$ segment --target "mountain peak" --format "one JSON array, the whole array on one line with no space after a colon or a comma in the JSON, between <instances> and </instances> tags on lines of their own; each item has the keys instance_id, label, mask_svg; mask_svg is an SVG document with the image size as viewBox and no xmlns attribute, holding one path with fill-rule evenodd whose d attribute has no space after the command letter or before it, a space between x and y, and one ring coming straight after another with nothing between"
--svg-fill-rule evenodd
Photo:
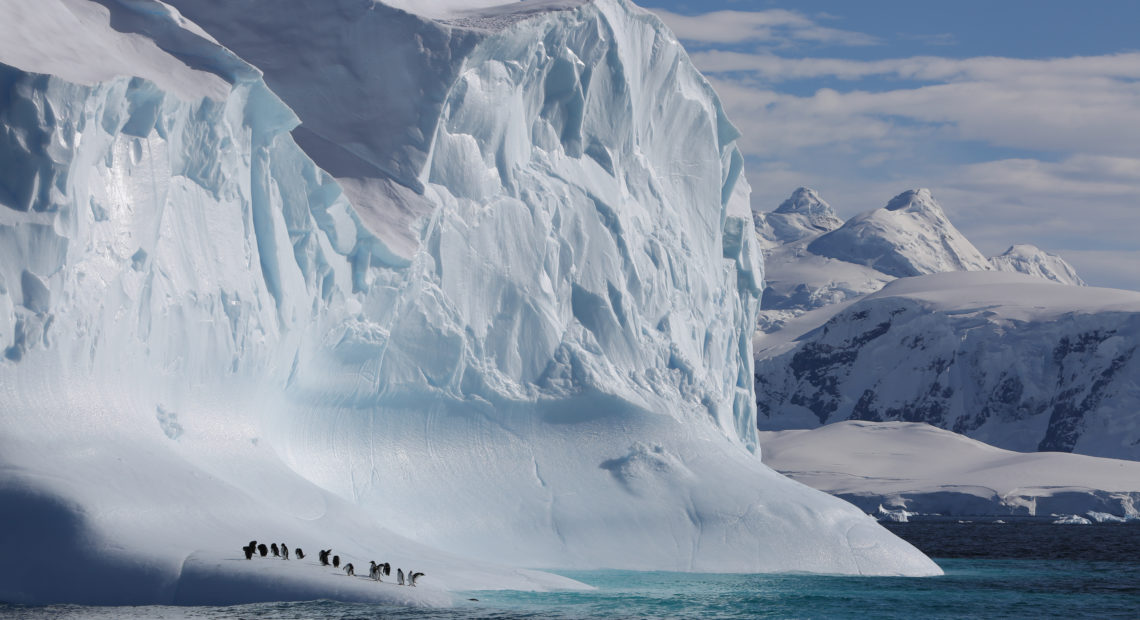
<instances>
[{"instance_id":1,"label":"mountain peak","mask_svg":"<svg viewBox=\"0 0 1140 620\"><path fill-rule=\"evenodd\" d=\"M884 208L888 211L900 211L904 210L912 212L925 211L936 211L938 215L944 217L941 207L933 197L931 191L925 188L918 188L905 191L892 198Z\"/></svg>"},{"instance_id":2,"label":"mountain peak","mask_svg":"<svg viewBox=\"0 0 1140 620\"><path fill-rule=\"evenodd\" d=\"M772 241L778 244L787 243L834 230L842 225L842 221L835 213L831 207L815 190L800 186L790 196L773 211L764 215L762 219L767 223L771 231L761 231L763 236L770 236Z\"/></svg>"},{"instance_id":3,"label":"mountain peak","mask_svg":"<svg viewBox=\"0 0 1140 620\"><path fill-rule=\"evenodd\" d=\"M1058 255L1047 252L1031 244L1014 244L1002 254L989 259L994 268L1000 271L1023 273L1059 283L1083 286L1088 286L1077 274L1073 267Z\"/></svg>"},{"instance_id":4,"label":"mountain peak","mask_svg":"<svg viewBox=\"0 0 1140 620\"><path fill-rule=\"evenodd\" d=\"M886 206L853 217L837 229L821 236L808 246L808 250L819 255L869 266L887 275L902 277L951 271L985 271L993 268L988 261L951 223L928 189L912 189L897 195Z\"/></svg>"}]
</instances>

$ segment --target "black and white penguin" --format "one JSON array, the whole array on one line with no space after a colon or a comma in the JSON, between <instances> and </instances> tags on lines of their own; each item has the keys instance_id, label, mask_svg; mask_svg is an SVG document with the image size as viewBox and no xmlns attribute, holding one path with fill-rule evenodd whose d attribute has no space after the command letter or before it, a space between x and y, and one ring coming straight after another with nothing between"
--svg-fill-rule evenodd
<instances>
[{"instance_id":1,"label":"black and white penguin","mask_svg":"<svg viewBox=\"0 0 1140 620\"><path fill-rule=\"evenodd\" d=\"M260 543L257 548L261 557L266 557L268 553L268 547L264 543Z\"/></svg>"},{"instance_id":2,"label":"black and white penguin","mask_svg":"<svg viewBox=\"0 0 1140 620\"><path fill-rule=\"evenodd\" d=\"M249 546L243 547L243 551L247 560L251 560L253 556L255 550L255 546Z\"/></svg>"},{"instance_id":3,"label":"black and white penguin","mask_svg":"<svg viewBox=\"0 0 1140 620\"><path fill-rule=\"evenodd\" d=\"M339 555L334 555L332 559L332 564L334 568L338 568L340 564L340 560Z\"/></svg>"},{"instance_id":4,"label":"black and white penguin","mask_svg":"<svg viewBox=\"0 0 1140 620\"><path fill-rule=\"evenodd\" d=\"M379 580L379 574L380 570L379 565L377 565L375 561L370 561L369 578L376 580Z\"/></svg>"},{"instance_id":5,"label":"black and white penguin","mask_svg":"<svg viewBox=\"0 0 1140 620\"><path fill-rule=\"evenodd\" d=\"M384 567L383 568L383 575L386 576L390 576L391 574L391 568L390 563L386 562L380 566Z\"/></svg>"},{"instance_id":6,"label":"black and white penguin","mask_svg":"<svg viewBox=\"0 0 1140 620\"><path fill-rule=\"evenodd\" d=\"M280 557L279 549L277 544L272 542L271 546L271 550L273 554L274 557Z\"/></svg>"},{"instance_id":7,"label":"black and white penguin","mask_svg":"<svg viewBox=\"0 0 1140 620\"><path fill-rule=\"evenodd\" d=\"M410 574L409 580L411 586L415 587L417 579L424 576L424 572L415 572Z\"/></svg>"},{"instance_id":8,"label":"black and white penguin","mask_svg":"<svg viewBox=\"0 0 1140 620\"><path fill-rule=\"evenodd\" d=\"M284 543L282 543L280 547L283 559L288 560L289 560L289 551L287 545L286 547Z\"/></svg>"},{"instance_id":9,"label":"black and white penguin","mask_svg":"<svg viewBox=\"0 0 1140 620\"><path fill-rule=\"evenodd\" d=\"M354 567L352 563L347 563L344 568L344 570L348 576L355 576L354 573Z\"/></svg>"},{"instance_id":10,"label":"black and white penguin","mask_svg":"<svg viewBox=\"0 0 1140 620\"><path fill-rule=\"evenodd\" d=\"M320 562L322 566L327 566L329 563L329 558L328 556L331 550L319 550L319 556Z\"/></svg>"},{"instance_id":11,"label":"black and white penguin","mask_svg":"<svg viewBox=\"0 0 1140 620\"><path fill-rule=\"evenodd\" d=\"M405 577L404 573L402 569L398 568L397 571L397 585L405 585Z\"/></svg>"},{"instance_id":12,"label":"black and white penguin","mask_svg":"<svg viewBox=\"0 0 1140 620\"><path fill-rule=\"evenodd\" d=\"M295 555L298 560L302 559L305 557L302 548L297 547L295 551Z\"/></svg>"}]
</instances>

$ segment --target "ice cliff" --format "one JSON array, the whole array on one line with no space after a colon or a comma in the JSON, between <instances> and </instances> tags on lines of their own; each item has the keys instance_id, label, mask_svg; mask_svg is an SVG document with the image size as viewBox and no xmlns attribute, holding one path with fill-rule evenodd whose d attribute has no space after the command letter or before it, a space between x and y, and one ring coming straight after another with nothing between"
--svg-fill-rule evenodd
<instances>
[{"instance_id":1,"label":"ice cliff","mask_svg":"<svg viewBox=\"0 0 1140 620\"><path fill-rule=\"evenodd\" d=\"M659 20L626 2L558 3L463 13L438 22L363 0L323 2L175 2L103 0L3 1L8 25L0 39L0 402L0 512L6 524L0 543L24 559L0 569L0 601L213 602L329 597L445 605L447 589L574 587L569 581L502 565L729 571L790 570L875 574L935 574L938 567L850 506L779 476L759 463L750 342L762 279L736 136L712 90ZM251 537L384 557L427 570L430 579L419 589L363 587L329 576L230 562Z\"/></svg>"}]
</instances>

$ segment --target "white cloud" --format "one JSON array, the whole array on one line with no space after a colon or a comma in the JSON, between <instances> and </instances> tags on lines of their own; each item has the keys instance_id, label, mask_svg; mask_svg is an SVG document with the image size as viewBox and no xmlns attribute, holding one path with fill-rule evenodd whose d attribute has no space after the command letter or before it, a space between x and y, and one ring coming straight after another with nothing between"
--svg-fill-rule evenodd
<instances>
[{"instance_id":1,"label":"white cloud","mask_svg":"<svg viewBox=\"0 0 1140 620\"><path fill-rule=\"evenodd\" d=\"M798 13L772 11L751 19L732 12L711 18L685 18L676 25L680 37L699 40L716 49L716 42L756 42L757 53L711 49L691 53L695 64L710 77L731 119L743 133L740 144L748 160L747 173L754 190L753 208L770 211L799 184L819 189L843 217L884 205L891 196L909 188L930 187L957 227L986 254L998 254L1014 243L1029 242L1067 258L1090 284L1140 289L1140 98L1140 52L1046 59L979 57L961 59L923 56L862 61L837 58L785 58L762 48L778 39L806 41L789 33L820 25ZM804 93L804 84L831 87Z\"/></svg>"},{"instance_id":2,"label":"white cloud","mask_svg":"<svg viewBox=\"0 0 1140 620\"><path fill-rule=\"evenodd\" d=\"M935 137L942 140L973 140L1001 147L1124 156L1140 153L1140 54L1041 60L998 58L946 59L925 57L862 62L836 59L787 59L765 54L750 55L730 52L700 52L693 58L704 71L721 76L714 80L732 119L745 131L744 150L752 155L765 156L776 150L818 145L826 141L839 145L847 141L894 137ZM879 75L938 83L878 91L821 89L808 96L796 96L774 90L774 85L791 78L818 78L827 76L855 80ZM752 77L728 79L724 74L749 66Z\"/></svg>"},{"instance_id":3,"label":"white cloud","mask_svg":"<svg viewBox=\"0 0 1140 620\"><path fill-rule=\"evenodd\" d=\"M779 9L760 11L743 11L723 10L692 16L682 15L661 9L654 9L655 13L670 27L679 39L691 42L711 44L726 44L752 42L766 44L812 43L853 46L878 44L878 39L866 34L822 26L812 19L798 12Z\"/></svg>"}]
</instances>

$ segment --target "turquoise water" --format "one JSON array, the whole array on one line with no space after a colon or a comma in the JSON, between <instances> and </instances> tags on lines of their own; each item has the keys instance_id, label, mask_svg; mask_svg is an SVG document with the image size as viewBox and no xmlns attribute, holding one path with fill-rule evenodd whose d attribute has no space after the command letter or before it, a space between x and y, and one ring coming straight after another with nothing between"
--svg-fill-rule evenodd
<instances>
[{"instance_id":1,"label":"turquoise water","mask_svg":"<svg viewBox=\"0 0 1140 620\"><path fill-rule=\"evenodd\" d=\"M729 575L598 571L561 573L597 587L595 591L550 593L476 592L456 595L456 607L445 609L411 609L321 601L259 604L228 607L116 607L57 606L29 608L0 605L0 618L167 618L299 620L323 619L418 618L461 619L484 618L825 618L1140 618L1140 526L1081 526L944 524L891 525L892 529L934 556L947 575L929 578L873 578L807 575ZM964 556L939 558L940 553Z\"/></svg>"},{"instance_id":2,"label":"turquoise water","mask_svg":"<svg viewBox=\"0 0 1140 620\"><path fill-rule=\"evenodd\" d=\"M795 575L742 575L647 573L616 571L570 572L564 574L598 587L597 591L553 593L480 592L459 596L455 608L436 610L393 608L323 601L192 608L156 607L106 608L59 606L36 608L0 607L0 616L31 619L60 618L111 618L294 619L437 618L444 619L499 618L964 618L1028 617L1041 618L1140 618L1140 563L1038 561L1021 559L940 559L946 576L933 578L866 578Z\"/></svg>"}]
</instances>

